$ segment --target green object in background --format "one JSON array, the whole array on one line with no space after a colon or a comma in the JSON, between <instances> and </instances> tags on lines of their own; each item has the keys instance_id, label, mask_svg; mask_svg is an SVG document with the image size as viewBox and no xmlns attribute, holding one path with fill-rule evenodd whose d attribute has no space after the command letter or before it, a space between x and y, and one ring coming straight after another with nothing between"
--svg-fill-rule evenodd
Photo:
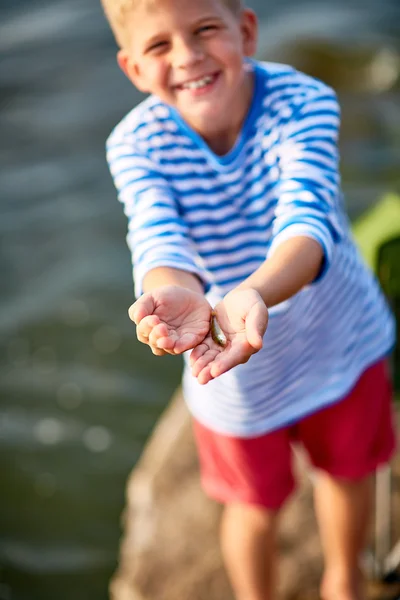
<instances>
[{"instance_id":1,"label":"green object in background","mask_svg":"<svg viewBox=\"0 0 400 600\"><path fill-rule=\"evenodd\" d=\"M354 236L367 262L375 272L386 295L396 318L397 324L397 343L392 356L394 376L394 386L396 393L396 399L400 401L400 197L392 194L385 197L371 210L356 223L353 228Z\"/></svg>"},{"instance_id":2,"label":"green object in background","mask_svg":"<svg viewBox=\"0 0 400 600\"><path fill-rule=\"evenodd\" d=\"M378 253L381 246L390 239L400 236L400 196L393 194L388 194L356 222L353 226L353 233L357 243L366 261L373 270L377 272ZM400 262L400 255L398 259Z\"/></svg>"},{"instance_id":3,"label":"green object in background","mask_svg":"<svg viewBox=\"0 0 400 600\"><path fill-rule=\"evenodd\" d=\"M400 401L400 234L395 237L390 238L381 244L378 249L376 262L378 278L389 302L396 318L396 331L397 343L392 356L394 387L396 394L396 400Z\"/></svg>"},{"instance_id":4,"label":"green object in background","mask_svg":"<svg viewBox=\"0 0 400 600\"><path fill-rule=\"evenodd\" d=\"M377 274L381 285L387 297L394 302L400 300L400 234L395 237L393 237L384 242L378 249L376 265ZM399 313L397 316L400 317Z\"/></svg>"}]
</instances>

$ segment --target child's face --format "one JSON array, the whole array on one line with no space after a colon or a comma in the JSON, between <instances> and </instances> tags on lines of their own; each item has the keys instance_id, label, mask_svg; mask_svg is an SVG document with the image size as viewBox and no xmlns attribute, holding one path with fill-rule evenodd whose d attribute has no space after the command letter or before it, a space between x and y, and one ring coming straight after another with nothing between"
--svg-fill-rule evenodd
<instances>
[{"instance_id":1,"label":"child's face","mask_svg":"<svg viewBox=\"0 0 400 600\"><path fill-rule=\"evenodd\" d=\"M130 23L131 46L118 52L118 61L122 69L139 90L157 95L161 100L176 108L185 120L201 134L206 134L214 128L223 129L223 124L229 121L235 124L245 116L249 102L248 85L248 74L244 68L243 58L255 53L257 23L253 11L245 10L237 17L219 0L156 0L150 3L142 1L132 15Z\"/></svg>"}]
</instances>

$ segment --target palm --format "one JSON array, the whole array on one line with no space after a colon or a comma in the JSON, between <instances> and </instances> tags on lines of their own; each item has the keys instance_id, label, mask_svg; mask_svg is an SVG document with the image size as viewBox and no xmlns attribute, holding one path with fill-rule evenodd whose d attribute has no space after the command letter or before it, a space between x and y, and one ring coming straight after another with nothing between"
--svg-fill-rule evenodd
<instances>
[{"instance_id":1,"label":"palm","mask_svg":"<svg viewBox=\"0 0 400 600\"><path fill-rule=\"evenodd\" d=\"M154 349L179 354L200 344L209 330L211 307L204 297L200 294L184 288L173 286L165 286L156 289L150 294L145 294L134 304L130 311L134 321L138 324L137 333L140 340L151 345Z\"/></svg>"},{"instance_id":2,"label":"palm","mask_svg":"<svg viewBox=\"0 0 400 600\"><path fill-rule=\"evenodd\" d=\"M198 378L199 383L203 384L226 372L237 365L247 362L251 356L262 347L262 337L266 329L268 320L268 311L258 295L253 290L245 291L235 291L228 294L215 310L218 322L227 338L227 343L225 347L221 346L214 342L210 333L193 351L190 357L193 375Z\"/></svg>"}]
</instances>

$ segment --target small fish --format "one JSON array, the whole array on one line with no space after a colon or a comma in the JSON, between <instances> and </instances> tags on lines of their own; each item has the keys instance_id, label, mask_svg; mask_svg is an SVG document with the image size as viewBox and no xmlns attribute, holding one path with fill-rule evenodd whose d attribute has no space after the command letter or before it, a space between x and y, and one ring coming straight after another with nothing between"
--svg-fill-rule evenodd
<instances>
[{"instance_id":1,"label":"small fish","mask_svg":"<svg viewBox=\"0 0 400 600\"><path fill-rule=\"evenodd\" d=\"M211 330L211 336L214 342L223 347L227 346L227 339L218 322L214 311L212 311L211 316L210 328Z\"/></svg>"}]
</instances>

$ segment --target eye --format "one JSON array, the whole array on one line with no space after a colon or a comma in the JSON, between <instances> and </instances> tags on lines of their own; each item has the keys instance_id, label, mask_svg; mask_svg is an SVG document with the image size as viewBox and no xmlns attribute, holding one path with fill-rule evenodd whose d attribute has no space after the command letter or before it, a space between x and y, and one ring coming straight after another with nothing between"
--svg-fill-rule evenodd
<instances>
[{"instance_id":1,"label":"eye","mask_svg":"<svg viewBox=\"0 0 400 600\"><path fill-rule=\"evenodd\" d=\"M196 32L196 33L203 34L203 33L205 34L210 33L216 30L217 28L217 26L215 25L209 24L199 27Z\"/></svg>"},{"instance_id":2,"label":"eye","mask_svg":"<svg viewBox=\"0 0 400 600\"><path fill-rule=\"evenodd\" d=\"M159 41L146 48L146 53L155 53L160 52L166 48L167 46L167 42L165 41Z\"/></svg>"}]
</instances>

